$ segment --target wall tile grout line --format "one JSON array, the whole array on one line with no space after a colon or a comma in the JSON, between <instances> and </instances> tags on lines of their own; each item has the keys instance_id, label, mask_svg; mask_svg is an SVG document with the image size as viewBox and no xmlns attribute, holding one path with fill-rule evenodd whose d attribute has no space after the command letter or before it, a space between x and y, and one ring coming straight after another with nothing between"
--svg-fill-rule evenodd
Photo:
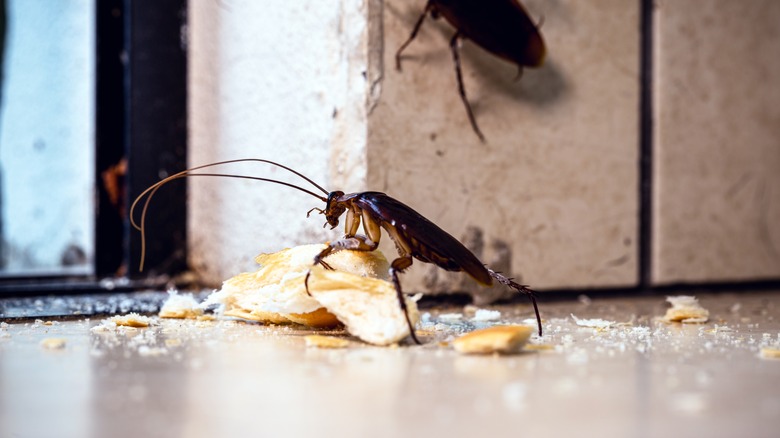
<instances>
[{"instance_id":1,"label":"wall tile grout line","mask_svg":"<svg viewBox=\"0 0 780 438\"><path fill-rule=\"evenodd\" d=\"M638 289L645 291L652 288L652 252L653 184L653 72L654 8L654 0L640 0L640 101L639 116L640 120L639 139L639 197L638 264Z\"/></svg>"}]
</instances>

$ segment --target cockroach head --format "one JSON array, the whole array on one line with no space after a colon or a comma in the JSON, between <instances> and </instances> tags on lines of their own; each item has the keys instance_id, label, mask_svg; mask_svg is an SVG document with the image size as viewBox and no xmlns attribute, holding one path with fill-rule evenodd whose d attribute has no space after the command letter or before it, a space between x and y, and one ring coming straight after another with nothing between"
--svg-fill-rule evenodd
<instances>
[{"instance_id":1,"label":"cockroach head","mask_svg":"<svg viewBox=\"0 0 780 438\"><path fill-rule=\"evenodd\" d=\"M323 211L326 217L327 223L323 225L323 227L329 224L332 229L339 225L339 218L346 210L346 206L337 199L344 195L344 192L340 191L332 191L328 196L325 210Z\"/></svg>"}]
</instances>

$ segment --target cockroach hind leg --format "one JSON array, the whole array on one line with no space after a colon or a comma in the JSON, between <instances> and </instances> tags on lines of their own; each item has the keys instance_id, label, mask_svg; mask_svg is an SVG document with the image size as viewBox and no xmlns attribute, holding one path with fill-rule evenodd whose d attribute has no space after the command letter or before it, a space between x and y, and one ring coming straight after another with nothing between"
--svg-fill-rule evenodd
<instances>
[{"instance_id":1,"label":"cockroach hind leg","mask_svg":"<svg viewBox=\"0 0 780 438\"><path fill-rule=\"evenodd\" d=\"M525 293L530 300L533 306L538 327L538 333L540 337L543 335L542 323L535 296L535 292L526 285L522 285L516 282L511 278L507 277L500 273L493 270L486 266L486 268L492 278L505 285L519 292Z\"/></svg>"}]
</instances>

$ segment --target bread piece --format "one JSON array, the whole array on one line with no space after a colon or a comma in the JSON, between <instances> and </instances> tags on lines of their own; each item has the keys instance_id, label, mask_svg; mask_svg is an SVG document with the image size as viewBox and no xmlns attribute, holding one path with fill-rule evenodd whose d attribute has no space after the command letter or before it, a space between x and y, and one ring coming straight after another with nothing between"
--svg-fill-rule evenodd
<instances>
[{"instance_id":1,"label":"bread piece","mask_svg":"<svg viewBox=\"0 0 780 438\"><path fill-rule=\"evenodd\" d=\"M668 296L667 301L673 306L667 310L663 318L666 322L699 323L706 323L709 317L709 311L701 306L696 298L692 296Z\"/></svg>"},{"instance_id":2,"label":"bread piece","mask_svg":"<svg viewBox=\"0 0 780 438\"><path fill-rule=\"evenodd\" d=\"M240 274L225 281L221 290L209 296L203 305L218 304L223 306L222 313L226 316L232 316L265 323L280 324L295 323L317 328L333 327L339 324L338 319L324 309L320 303L305 292L304 279L312 265L314 257L326 247L323 243L293 247L271 254L261 254L254 259L262 265L259 271ZM374 276L386 278L389 267L388 262L380 252L339 251L327 257L327 263L335 269L351 272L360 276Z\"/></svg>"},{"instance_id":3,"label":"bread piece","mask_svg":"<svg viewBox=\"0 0 780 438\"><path fill-rule=\"evenodd\" d=\"M467 354L515 353L519 351L527 342L535 328L523 325L498 325L495 326L470 332L459 337L453 341L453 346L457 352Z\"/></svg>"},{"instance_id":4,"label":"bread piece","mask_svg":"<svg viewBox=\"0 0 780 438\"><path fill-rule=\"evenodd\" d=\"M338 271L330 271L318 266L312 268L309 286L312 296L345 325L349 333L369 343L377 345L388 345L396 343L410 335L408 325L399 303L396 291L392 283L385 280L366 277L360 277L350 273ZM415 300L404 297L410 320L414 327L420 318Z\"/></svg>"},{"instance_id":5,"label":"bread piece","mask_svg":"<svg viewBox=\"0 0 780 438\"><path fill-rule=\"evenodd\" d=\"M191 293L180 294L175 291L171 291L168 298L163 305L162 305L158 315L162 318L185 319L195 319L203 314L203 309L199 307L199 305Z\"/></svg>"},{"instance_id":6,"label":"bread piece","mask_svg":"<svg viewBox=\"0 0 780 438\"><path fill-rule=\"evenodd\" d=\"M215 304L223 305L222 314L266 323L282 324L295 323L317 328L328 328L343 323L351 334L369 343L380 345L389 345L397 342L409 335L409 330L392 283L387 281L389 265L381 252L340 251L327 257L326 261L334 270L330 271L318 266L313 266L313 259L326 245L303 245L271 254L262 254L255 259L263 266L257 272L240 274L224 282L222 289L208 297L204 305ZM410 317L414 324L420 319L415 302L406 299ZM308 295L304 284L304 278L311 271Z\"/></svg>"}]
</instances>

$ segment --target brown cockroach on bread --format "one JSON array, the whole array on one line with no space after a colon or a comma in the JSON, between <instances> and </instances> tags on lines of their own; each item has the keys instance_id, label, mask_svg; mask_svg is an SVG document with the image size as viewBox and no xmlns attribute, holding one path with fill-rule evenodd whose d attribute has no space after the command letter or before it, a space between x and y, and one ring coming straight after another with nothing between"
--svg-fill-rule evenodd
<instances>
[{"instance_id":1,"label":"brown cockroach on bread","mask_svg":"<svg viewBox=\"0 0 780 438\"><path fill-rule=\"evenodd\" d=\"M340 239L332 242L314 258L313 264L330 268L325 259L328 255L341 250L370 251L377 249L383 228L394 242L400 256L390 263L390 274L412 338L416 343L420 344L408 314L398 275L411 266L414 259L434 264L448 271L464 271L482 285L491 285L493 279L527 295L532 302L538 326L538 334L542 336L542 324L533 290L487 267L468 249L455 238L405 204L383 193L371 191L347 194L341 191L328 191L304 175L288 167L273 161L262 159L235 159L197 166L172 175L149 187L136 198L130 208L131 225L141 232L142 250L140 270L143 270L145 247L145 218L149 203L156 192L163 185L173 180L195 176L214 176L255 180L278 184L293 188L317 198L326 204L324 209L314 208L307 213L307 217L314 211L325 215L326 222L323 226L330 225L332 229L339 225L340 218L346 212L345 235ZM288 171L302 178L323 193L322 195L287 182L254 176L216 173L192 173L199 170L239 162L258 162L270 164ZM135 221L133 213L138 203L148 194L140 216L140 224ZM362 221L364 235L357 234Z\"/></svg>"}]
</instances>

